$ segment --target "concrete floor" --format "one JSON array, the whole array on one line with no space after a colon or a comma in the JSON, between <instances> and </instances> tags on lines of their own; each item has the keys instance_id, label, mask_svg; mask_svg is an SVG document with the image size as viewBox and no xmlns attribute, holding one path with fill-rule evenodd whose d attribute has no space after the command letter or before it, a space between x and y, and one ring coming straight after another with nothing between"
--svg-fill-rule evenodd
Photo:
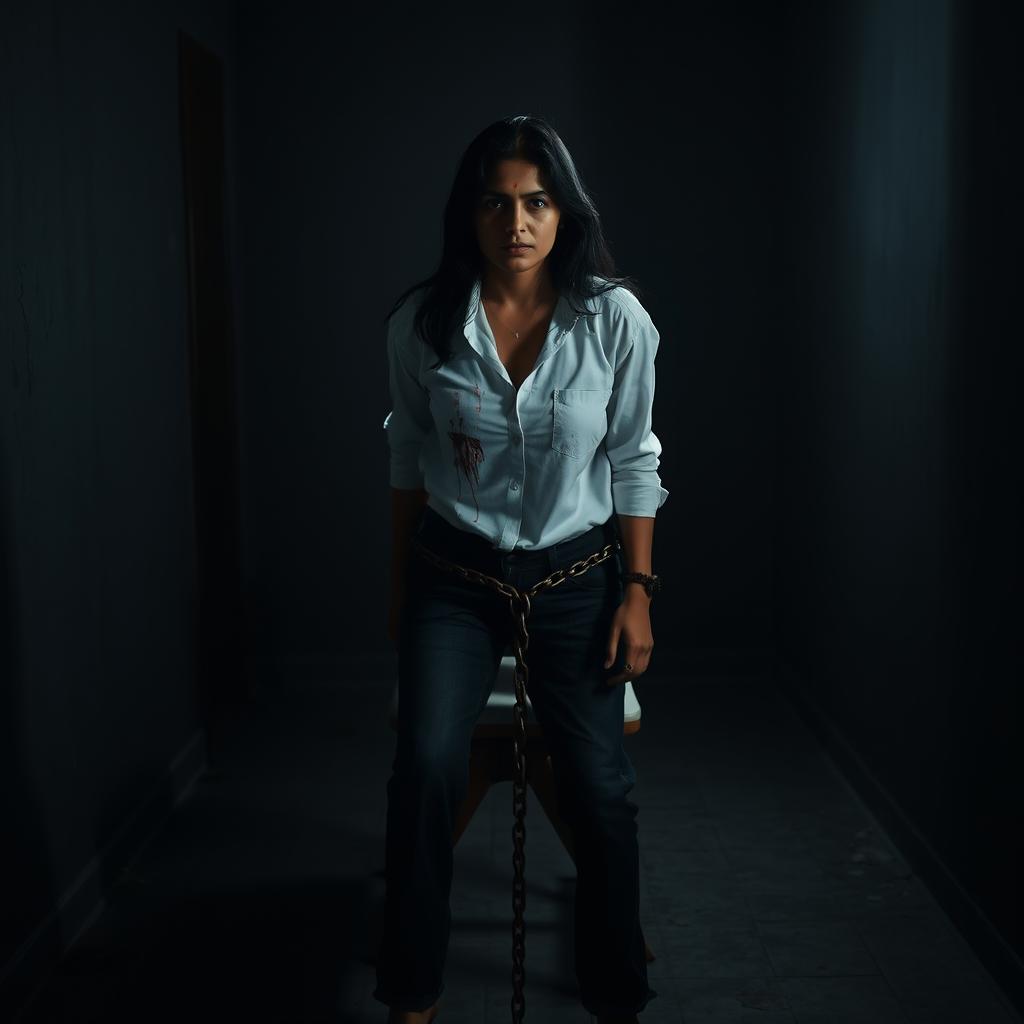
<instances>
[{"instance_id":1,"label":"concrete floor","mask_svg":"<svg viewBox=\"0 0 1024 1024\"><path fill-rule=\"evenodd\" d=\"M671 678L652 668L637 690L644 711L641 731L625 740L639 779L630 797L640 805L641 921L656 958L649 968L651 985L659 994L639 1017L643 1024L732 1024L1008 1024L1020 1021L949 921L822 753L788 704L763 680L745 676ZM380 681L341 686L306 684L288 694L254 701L234 727L224 755L114 887L106 910L19 1019L29 1021L385 1022L388 1009L371 997L383 894L385 792L395 740L386 716L391 684ZM493 787L455 851L452 936L439 1024L488 1024L511 1020L511 782ZM527 818L526 1019L535 1024L591 1021L578 1001L572 967L574 865L530 793Z\"/></svg>"}]
</instances>

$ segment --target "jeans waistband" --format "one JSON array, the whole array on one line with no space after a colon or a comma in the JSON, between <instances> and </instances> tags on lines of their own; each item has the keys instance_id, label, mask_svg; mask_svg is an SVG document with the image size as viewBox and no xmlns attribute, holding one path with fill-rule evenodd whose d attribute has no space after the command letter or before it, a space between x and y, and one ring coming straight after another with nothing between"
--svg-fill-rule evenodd
<instances>
[{"instance_id":1,"label":"jeans waistband","mask_svg":"<svg viewBox=\"0 0 1024 1024\"><path fill-rule=\"evenodd\" d=\"M428 548L440 556L469 568L501 578L505 569L513 566L525 570L534 570L540 575L545 575L558 568L563 568L599 549L609 543L619 543L613 514L604 524L598 524L576 537L541 548L523 550L503 551L495 547L484 537L455 527L431 507L426 505L414 535Z\"/></svg>"}]
</instances>

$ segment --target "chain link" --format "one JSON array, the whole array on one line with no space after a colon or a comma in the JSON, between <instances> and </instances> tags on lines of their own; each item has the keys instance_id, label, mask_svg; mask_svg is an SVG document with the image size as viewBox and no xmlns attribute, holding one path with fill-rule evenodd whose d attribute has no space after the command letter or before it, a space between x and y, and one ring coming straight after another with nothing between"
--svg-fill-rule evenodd
<instances>
[{"instance_id":1,"label":"chain link","mask_svg":"<svg viewBox=\"0 0 1024 1024\"><path fill-rule=\"evenodd\" d=\"M526 621L531 609L531 600L536 594L559 585L569 578L578 576L613 556L620 546L617 540L567 567L556 570L528 588L520 589L496 578L450 561L429 550L414 536L411 540L412 548L428 562L465 580L488 586L507 597L515 631L512 643L515 660L515 703L513 709L513 898L512 961L513 996L511 1006L513 1024L521 1024L525 1014L525 927L524 923L525 893L526 737L526 695L529 685L529 672L525 658L529 640Z\"/></svg>"}]
</instances>

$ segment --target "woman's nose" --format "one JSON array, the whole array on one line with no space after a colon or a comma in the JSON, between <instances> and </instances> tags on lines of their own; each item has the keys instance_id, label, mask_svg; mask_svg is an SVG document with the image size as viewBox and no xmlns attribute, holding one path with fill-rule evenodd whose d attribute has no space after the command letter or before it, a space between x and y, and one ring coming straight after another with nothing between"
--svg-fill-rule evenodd
<instances>
[{"instance_id":1,"label":"woman's nose","mask_svg":"<svg viewBox=\"0 0 1024 1024\"><path fill-rule=\"evenodd\" d=\"M523 212L523 207L518 204L511 204L510 226L515 229L522 229L524 219Z\"/></svg>"}]
</instances>

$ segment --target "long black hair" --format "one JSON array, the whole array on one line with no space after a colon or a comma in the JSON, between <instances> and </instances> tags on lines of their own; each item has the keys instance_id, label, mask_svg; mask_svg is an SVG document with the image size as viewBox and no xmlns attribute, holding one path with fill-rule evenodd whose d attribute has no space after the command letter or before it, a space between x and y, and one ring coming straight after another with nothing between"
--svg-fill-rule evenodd
<instances>
[{"instance_id":1,"label":"long black hair","mask_svg":"<svg viewBox=\"0 0 1024 1024\"><path fill-rule=\"evenodd\" d=\"M495 163L503 159L523 159L537 166L542 185L560 209L560 232L546 262L553 285L578 315L593 315L594 311L585 307L589 299L621 285L639 297L639 287L631 278L617 275L615 263L604 238L600 216L577 171L571 155L556 131L543 118L518 114L493 122L471 141L460 161L444 212L442 257L435 273L404 290L384 319L388 321L413 291L427 289L414 318L414 331L435 351L441 364L451 358L450 339L455 329L466 324L469 292L484 263L476 236L473 215Z\"/></svg>"}]
</instances>

